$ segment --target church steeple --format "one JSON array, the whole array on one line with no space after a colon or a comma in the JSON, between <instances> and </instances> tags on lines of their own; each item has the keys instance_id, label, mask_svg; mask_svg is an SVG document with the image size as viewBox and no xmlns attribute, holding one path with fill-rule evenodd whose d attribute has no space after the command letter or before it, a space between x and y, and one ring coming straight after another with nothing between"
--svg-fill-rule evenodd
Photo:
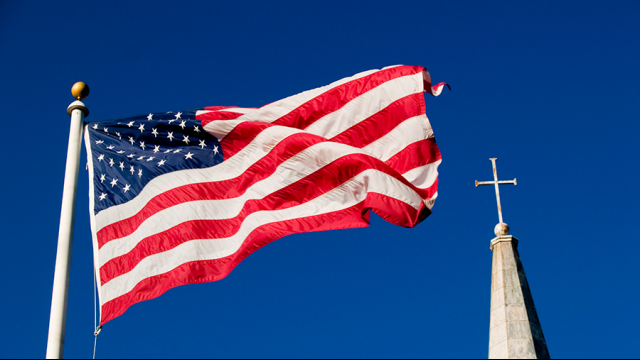
<instances>
[{"instance_id":1,"label":"church steeple","mask_svg":"<svg viewBox=\"0 0 640 360\"><path fill-rule=\"evenodd\" d=\"M502 184L517 184L515 179L511 181L498 181L495 158L492 158L494 177L494 182L480 182L476 181L476 185L495 185L500 223L495 228L496 238L492 239L490 248L493 252L489 349L489 359L549 359L549 354L527 279L517 248L518 244L518 239L509 234L510 230L508 225L503 222L498 186Z\"/></svg>"}]
</instances>

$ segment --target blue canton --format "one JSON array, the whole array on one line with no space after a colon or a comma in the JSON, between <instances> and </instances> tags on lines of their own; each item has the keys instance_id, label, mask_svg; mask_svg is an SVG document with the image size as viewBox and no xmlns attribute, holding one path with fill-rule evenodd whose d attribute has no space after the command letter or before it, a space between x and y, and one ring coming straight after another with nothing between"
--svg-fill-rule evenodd
<instances>
[{"instance_id":1,"label":"blue canton","mask_svg":"<svg viewBox=\"0 0 640 360\"><path fill-rule=\"evenodd\" d=\"M195 118L196 110L180 112L156 113L119 119L88 123L88 129L93 167L94 197L94 208L95 214L109 207L127 202L137 196L148 182L160 175L179 170L205 168L217 165L223 161L223 154L218 140L203 129L200 121Z\"/></svg>"}]
</instances>

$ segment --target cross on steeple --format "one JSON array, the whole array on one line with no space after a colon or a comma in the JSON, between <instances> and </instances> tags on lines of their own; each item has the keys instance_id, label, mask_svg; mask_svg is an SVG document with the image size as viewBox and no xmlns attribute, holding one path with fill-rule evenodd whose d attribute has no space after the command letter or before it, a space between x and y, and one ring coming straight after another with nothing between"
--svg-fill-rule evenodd
<instances>
[{"instance_id":1,"label":"cross on steeple","mask_svg":"<svg viewBox=\"0 0 640 360\"><path fill-rule=\"evenodd\" d=\"M503 220L499 191L499 184L513 184L517 186L516 178L512 181L499 181L497 174L496 162L497 158L489 158L492 162L493 166L494 181L490 181L480 182L476 180L475 182L476 188L480 185L495 185L495 190L496 194L498 211L499 217L499 223L502 224Z\"/></svg>"},{"instance_id":2,"label":"cross on steeple","mask_svg":"<svg viewBox=\"0 0 640 360\"><path fill-rule=\"evenodd\" d=\"M498 181L496 158L490 158L493 165L494 181L475 182L476 186L483 185L494 185L495 189L500 223L494 229L496 237L491 240L490 248L493 253L491 291L489 351L489 359L549 359L549 353L534 303L531 292L518 250L518 239L509 234L510 230L508 225L503 222L499 190L499 184L510 184L517 185L516 179L509 181Z\"/></svg>"}]
</instances>

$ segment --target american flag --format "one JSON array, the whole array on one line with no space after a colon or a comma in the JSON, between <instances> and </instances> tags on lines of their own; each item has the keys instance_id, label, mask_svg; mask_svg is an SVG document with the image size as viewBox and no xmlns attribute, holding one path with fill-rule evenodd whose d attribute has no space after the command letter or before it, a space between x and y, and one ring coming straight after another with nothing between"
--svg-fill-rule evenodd
<instances>
[{"instance_id":1,"label":"american flag","mask_svg":"<svg viewBox=\"0 0 640 360\"><path fill-rule=\"evenodd\" d=\"M424 91L437 97L446 83L431 86L429 73L422 67L394 66L365 72L258 108L212 107L197 110L149 114L88 124L84 131L90 171L90 202L95 264L99 287L102 325L122 314L134 303L154 298L173 287L222 279L239 263L254 251L274 240L293 233L368 226L370 209L389 222L411 228L429 215L437 194L437 170L441 157L425 112Z\"/></svg>"}]
</instances>

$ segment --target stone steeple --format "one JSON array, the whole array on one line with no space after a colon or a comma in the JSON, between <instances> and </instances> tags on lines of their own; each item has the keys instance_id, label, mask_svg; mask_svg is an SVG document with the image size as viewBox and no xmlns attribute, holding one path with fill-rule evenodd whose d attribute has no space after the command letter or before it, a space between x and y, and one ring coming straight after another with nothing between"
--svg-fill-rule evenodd
<instances>
[{"instance_id":1,"label":"stone steeple","mask_svg":"<svg viewBox=\"0 0 640 360\"><path fill-rule=\"evenodd\" d=\"M489 359L549 359L549 353L522 263L517 249L518 239L509 234L509 228L504 222L496 226L496 237L491 242L491 248L493 252L489 349Z\"/></svg>"},{"instance_id":2,"label":"stone steeple","mask_svg":"<svg viewBox=\"0 0 640 360\"><path fill-rule=\"evenodd\" d=\"M489 349L489 359L549 359L549 354L532 296L517 248L518 244L518 239L509 234L509 226L503 222L499 191L499 184L510 184L517 185L516 178L512 181L498 181L496 165L496 158L491 158L493 166L494 181L482 182L476 181L476 187L480 185L494 185L495 187L499 218L499 223L495 228L496 237L491 242L491 248L493 252Z\"/></svg>"}]
</instances>

